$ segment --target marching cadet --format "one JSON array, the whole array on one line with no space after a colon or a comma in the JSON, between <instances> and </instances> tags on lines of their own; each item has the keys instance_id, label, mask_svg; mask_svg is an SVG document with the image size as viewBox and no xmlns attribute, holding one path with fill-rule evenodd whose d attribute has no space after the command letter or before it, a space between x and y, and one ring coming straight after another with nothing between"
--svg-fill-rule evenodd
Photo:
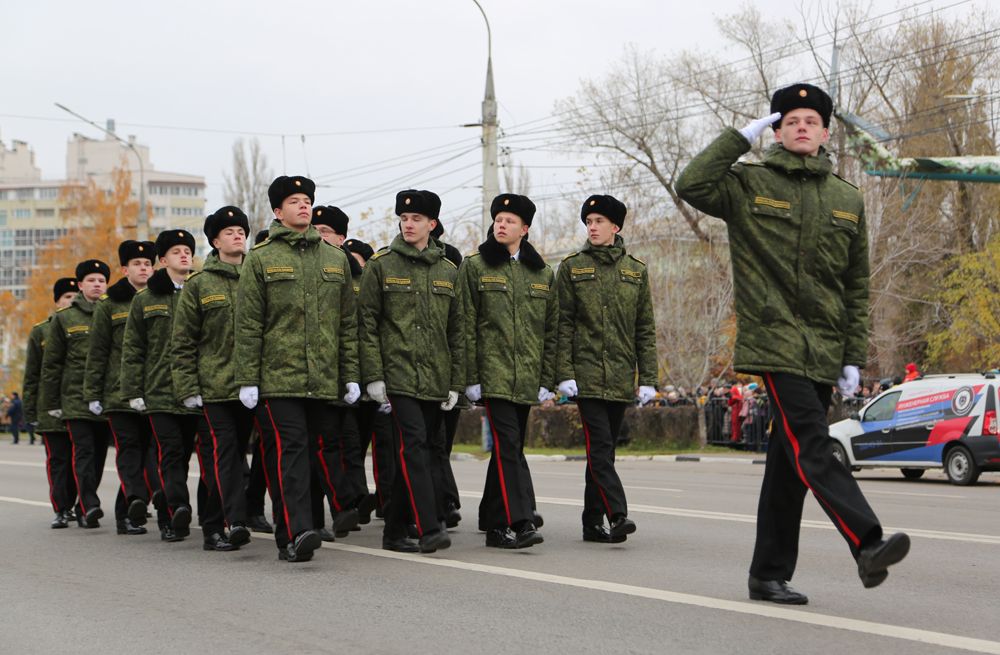
<instances>
[{"instance_id":1,"label":"marching cadet","mask_svg":"<svg viewBox=\"0 0 1000 655\"><path fill-rule=\"evenodd\" d=\"M443 484L441 496L446 527L450 529L457 527L461 520L460 508L461 504L460 497L450 460L461 411L471 406L463 391L453 409L439 413L439 427L434 430L434 438L429 445L436 464L439 468ZM440 241L445 232L443 224L440 220L431 232L431 238L439 241L445 252L445 257L457 267L461 266L463 259L461 252L454 245Z\"/></svg>"},{"instance_id":2,"label":"marching cadet","mask_svg":"<svg viewBox=\"0 0 1000 655\"><path fill-rule=\"evenodd\" d=\"M636 375L638 370L638 397L642 405L654 398L658 372L654 315L647 270L643 262L628 254L620 233L628 210L624 204L609 195L594 195L587 199L581 210L581 219L587 228L588 240L582 250L566 257L560 265L557 276L560 311L556 376L560 393L577 402L586 438L587 461L583 516L583 540L602 543L621 543L637 528L628 517L624 489L615 468L615 449L626 409L634 402ZM604 515L609 519L610 531L604 524Z\"/></svg>"},{"instance_id":3,"label":"marching cadet","mask_svg":"<svg viewBox=\"0 0 1000 655\"><path fill-rule=\"evenodd\" d=\"M342 430L346 437L354 430L358 435L359 449L362 458L359 483L368 489L363 459L370 445L372 452L372 466L375 489L376 516L382 517L389 500L395 469L392 442L391 422L388 415L392 408L387 404L381 405L375 401L365 392L358 404L358 408L355 413L356 421L352 425L350 413L346 416ZM356 239L347 239L342 246L358 263L363 275L363 267L374 254L374 249L368 244ZM359 293L362 275L352 275L355 293ZM359 302L359 327L361 323Z\"/></svg>"},{"instance_id":4,"label":"marching cadet","mask_svg":"<svg viewBox=\"0 0 1000 655\"><path fill-rule=\"evenodd\" d=\"M528 197L504 193L493 200L490 211L494 221L490 235L461 265L459 277L466 335L466 396L473 402L482 402L494 439L483 498L488 547L525 548L544 542L534 523L533 498L529 495L530 477L523 454L530 407L554 396L549 390L553 386L559 312L553 272L527 240L536 207Z\"/></svg>"},{"instance_id":5,"label":"marching cadet","mask_svg":"<svg viewBox=\"0 0 1000 655\"><path fill-rule=\"evenodd\" d=\"M295 562L308 561L323 542L312 526L310 494L310 453L322 449L322 438L340 434L339 414L330 402L342 395L350 405L358 400L357 307L345 252L326 243L311 224L315 185L308 178L279 176L269 186L268 195L275 217L269 228L269 238L251 250L243 264L238 293L235 345L240 400L249 408L255 408L266 460L266 466L277 523L275 533L280 559ZM323 490L330 497L334 491L328 487Z\"/></svg>"},{"instance_id":6,"label":"marching cadet","mask_svg":"<svg viewBox=\"0 0 1000 655\"><path fill-rule=\"evenodd\" d=\"M882 527L850 472L831 454L826 414L835 384L845 396L853 396L867 358L869 287L868 237L862 192L834 174L825 146L833 104L827 93L810 84L796 84L774 92L768 117L752 121L743 130L728 128L691 161L678 179L677 193L698 210L727 221L735 286L737 329L734 370L762 376L775 413L758 510L756 543L748 582L750 599L806 605L808 598L787 585L796 567L799 528L805 495L810 490L848 544L865 588L876 587L888 577L887 567L901 561L909 551L909 536L900 532L884 540ZM772 123L776 142L767 150L761 163L736 163Z\"/></svg>"},{"instance_id":7,"label":"marching cadet","mask_svg":"<svg viewBox=\"0 0 1000 655\"><path fill-rule=\"evenodd\" d=\"M121 361L123 337L132 299L139 290L145 289L148 279L152 275L155 256L155 245L148 241L125 240L119 245L118 252L123 277L108 289L98 302L94 311L84 384L84 400L95 417L106 413L116 451L116 466L121 484L115 511L118 534L137 535L146 533L147 509L152 493L160 488L156 468L147 471L152 433L149 423L121 397ZM161 527L170 521L166 510L158 512Z\"/></svg>"},{"instance_id":8,"label":"marching cadet","mask_svg":"<svg viewBox=\"0 0 1000 655\"><path fill-rule=\"evenodd\" d=\"M330 467L339 467L341 475L329 477L328 483L339 487L330 502L334 518L335 537L346 537L350 530L360 530L359 524L367 524L377 503L376 498L368 494L368 490L364 467L364 453L360 448L356 412L359 404L349 405L339 398L331 402L340 411L341 429L336 438L324 439L324 448L320 455L325 461L317 472L324 476ZM318 206L313 208L312 224L326 242L343 250L347 256L352 284L356 299L360 277L363 271L362 265L342 247L348 232L349 218L342 210L333 206ZM313 492L314 526L325 541L334 541L333 536L324 529L324 513L322 507L322 486L316 483ZM340 527L348 522L356 523L352 528ZM358 518L354 520L352 510L357 510Z\"/></svg>"},{"instance_id":9,"label":"marching cadet","mask_svg":"<svg viewBox=\"0 0 1000 655\"><path fill-rule=\"evenodd\" d=\"M268 521L264 513L264 503L267 490L267 480L264 465L264 453L258 430L256 442L251 448L252 452L249 474L245 474L246 480L246 499L248 518L248 527L254 532L273 534L273 527ZM268 230L264 229L257 232L254 238L254 246L258 245L268 238Z\"/></svg>"},{"instance_id":10,"label":"marching cadet","mask_svg":"<svg viewBox=\"0 0 1000 655\"><path fill-rule=\"evenodd\" d=\"M103 473L109 439L108 428L103 419L93 416L83 398L83 385L94 306L106 289L111 270L107 264L98 260L88 260L76 265L76 275L79 291L69 306L56 310L45 346L42 368L41 408L52 417L64 421L70 436L73 454L73 472L80 499L77 521L85 528L97 528L103 513L97 493Z\"/></svg>"},{"instance_id":11,"label":"marching cadet","mask_svg":"<svg viewBox=\"0 0 1000 655\"><path fill-rule=\"evenodd\" d=\"M68 527L68 521L75 518L73 506L77 496L76 484L72 474L72 445L64 425L57 419L45 412L39 413L43 356L46 342L53 320L53 313L45 320L35 325L29 335L23 384L24 421L30 424L34 422L46 449L46 469L50 487L50 500L56 515L50 527L56 529ZM78 292L76 278L59 278L53 286L54 300L57 310L70 306Z\"/></svg>"},{"instance_id":12,"label":"marching cadet","mask_svg":"<svg viewBox=\"0 0 1000 655\"><path fill-rule=\"evenodd\" d=\"M243 211L234 206L225 206L206 218L203 231L213 248L200 271L191 273L179 295L173 327L171 360L174 398L190 409L202 407L198 425L200 463L203 469L210 499L203 518L204 550L232 551L249 542L244 474L246 454L253 425L253 411L240 404L234 358L235 304L241 268L245 254L249 222Z\"/></svg>"},{"instance_id":13,"label":"marching cadet","mask_svg":"<svg viewBox=\"0 0 1000 655\"><path fill-rule=\"evenodd\" d=\"M444 257L444 249L429 235L437 222L441 204L438 195L428 191L405 190L397 194L395 211L401 220L401 231L386 250L374 255L365 266L361 284L360 300L363 325L360 332L362 382L375 402L391 404L394 444L397 455L397 469L383 531L383 549L405 552L434 552L452 545L442 517L441 494L443 486L439 467L432 462L428 446L438 425L438 412L452 409L464 387L464 339L460 306L455 294L456 266ZM405 536L411 515L419 536L419 547Z\"/></svg>"},{"instance_id":14,"label":"marching cadet","mask_svg":"<svg viewBox=\"0 0 1000 655\"><path fill-rule=\"evenodd\" d=\"M171 347L172 330L179 293L192 266L195 241L194 236L181 228L162 231L157 237L155 245L161 267L149 277L146 289L137 292L132 301L123 336L121 372L121 397L128 401L131 408L147 416L157 449L158 471L163 493L163 500L170 517L169 525L160 525L161 539L168 542L179 541L189 536L192 517L187 480L190 460L194 447L199 413L198 408L188 408L175 399L173 391Z\"/></svg>"}]
</instances>

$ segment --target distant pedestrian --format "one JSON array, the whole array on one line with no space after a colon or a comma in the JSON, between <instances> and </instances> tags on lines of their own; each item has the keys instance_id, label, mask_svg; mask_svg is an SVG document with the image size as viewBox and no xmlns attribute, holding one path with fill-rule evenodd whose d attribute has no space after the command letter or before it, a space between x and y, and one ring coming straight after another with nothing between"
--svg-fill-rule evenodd
<instances>
[{"instance_id":1,"label":"distant pedestrian","mask_svg":"<svg viewBox=\"0 0 1000 655\"><path fill-rule=\"evenodd\" d=\"M921 375L918 371L916 365L913 363L908 363L905 368L907 372L905 376L902 381L904 382L908 382L917 378Z\"/></svg>"},{"instance_id":2,"label":"distant pedestrian","mask_svg":"<svg viewBox=\"0 0 1000 655\"><path fill-rule=\"evenodd\" d=\"M12 398L6 411L6 415L10 420L10 427L13 438L13 443L16 444L19 442L19 430L23 417L22 402L17 392L12 392Z\"/></svg>"}]
</instances>

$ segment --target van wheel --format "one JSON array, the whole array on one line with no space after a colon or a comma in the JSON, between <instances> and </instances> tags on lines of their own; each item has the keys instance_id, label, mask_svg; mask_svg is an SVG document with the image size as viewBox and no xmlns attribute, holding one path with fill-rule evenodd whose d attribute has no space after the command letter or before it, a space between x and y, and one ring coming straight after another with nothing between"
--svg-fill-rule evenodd
<instances>
[{"instance_id":1,"label":"van wheel","mask_svg":"<svg viewBox=\"0 0 1000 655\"><path fill-rule=\"evenodd\" d=\"M974 484L978 479L980 475L980 469L976 464L967 448L963 446L957 446L949 451L944 463L944 466L949 480L952 484L960 486L966 486Z\"/></svg>"},{"instance_id":2,"label":"van wheel","mask_svg":"<svg viewBox=\"0 0 1000 655\"><path fill-rule=\"evenodd\" d=\"M901 472L904 478L912 480L919 479L924 473L926 469L908 468L902 468Z\"/></svg>"},{"instance_id":3,"label":"van wheel","mask_svg":"<svg viewBox=\"0 0 1000 655\"><path fill-rule=\"evenodd\" d=\"M844 467L850 468L850 463L847 454L842 444L836 441L835 440L831 446L831 453L836 460L840 462Z\"/></svg>"}]
</instances>

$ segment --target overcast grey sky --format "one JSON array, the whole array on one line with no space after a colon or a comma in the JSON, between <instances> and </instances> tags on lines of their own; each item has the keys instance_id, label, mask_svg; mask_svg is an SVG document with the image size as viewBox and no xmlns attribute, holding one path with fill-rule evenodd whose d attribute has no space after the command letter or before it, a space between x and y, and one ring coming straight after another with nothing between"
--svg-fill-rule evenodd
<instances>
[{"instance_id":1,"label":"overcast grey sky","mask_svg":"<svg viewBox=\"0 0 1000 655\"><path fill-rule=\"evenodd\" d=\"M353 217L366 207L390 208L396 190L413 186L444 192L443 218L469 211L480 199L479 129L457 127L478 121L484 88L487 49L486 26L473 0L387 0L307 2L180 0L171 1L4 2L0 14L5 33L0 45L0 69L5 88L0 98L0 138L9 146L14 139L30 142L45 179L64 177L66 142L75 131L100 139L102 134L53 107L57 101L103 125L106 118L116 118L119 134L134 134L148 147L157 170L204 175L208 186L208 212L222 204L223 172L230 168L232 143L236 137L258 134L276 173L305 174L332 184L317 191L317 202L337 202ZM582 78L601 78L629 43L666 55L684 49L720 50L724 45L712 19L739 11L741 1L681 2L662 0L481 0L492 26L494 70L502 130L550 117L555 101L574 94ZM532 170L533 189L549 189L575 178L573 168L589 160L528 151L514 154L514 160L541 167ZM341 172L449 144L425 159L349 178ZM796 20L797 2L761 0L755 6ZM876 14L896 9L900 3L874 0ZM469 152L426 173L417 171L465 151ZM389 190L374 194L365 191L400 178ZM941 0L940 6L954 5L957 0Z\"/></svg>"}]
</instances>

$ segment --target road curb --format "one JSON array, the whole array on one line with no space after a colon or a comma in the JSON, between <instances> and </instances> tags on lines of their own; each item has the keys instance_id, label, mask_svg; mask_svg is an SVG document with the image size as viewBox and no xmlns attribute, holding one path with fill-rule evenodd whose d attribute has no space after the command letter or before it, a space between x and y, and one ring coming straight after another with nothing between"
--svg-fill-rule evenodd
<instances>
[{"instance_id":1,"label":"road curb","mask_svg":"<svg viewBox=\"0 0 1000 655\"><path fill-rule=\"evenodd\" d=\"M614 460L619 462L638 461L679 462L709 462L747 464L765 464L766 460L762 459L731 458L721 457L706 457L682 455L658 455L654 456L624 455L617 455ZM586 455L552 455L526 454L525 460L531 462L552 462L575 461L587 461ZM450 456L451 461L463 461L480 460L475 456L468 453L453 452Z\"/></svg>"}]
</instances>

